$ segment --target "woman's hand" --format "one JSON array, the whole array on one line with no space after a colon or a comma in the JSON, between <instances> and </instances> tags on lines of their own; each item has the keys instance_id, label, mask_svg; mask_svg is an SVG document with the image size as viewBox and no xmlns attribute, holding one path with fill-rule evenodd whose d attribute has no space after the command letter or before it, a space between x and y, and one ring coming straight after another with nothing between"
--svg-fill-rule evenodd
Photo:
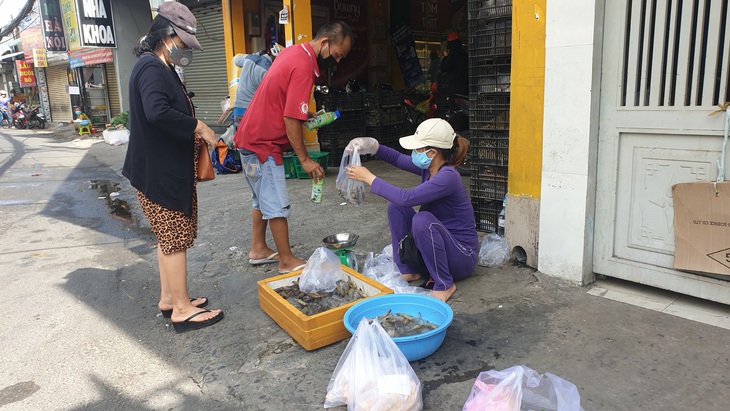
<instances>
[{"instance_id":1,"label":"woman's hand","mask_svg":"<svg viewBox=\"0 0 730 411\"><path fill-rule=\"evenodd\" d=\"M348 177L353 180L363 182L371 185L374 180L377 177L364 166L353 165L346 167L346 173Z\"/></svg>"},{"instance_id":2,"label":"woman's hand","mask_svg":"<svg viewBox=\"0 0 730 411\"><path fill-rule=\"evenodd\" d=\"M208 144L209 149L214 149L217 144L217 140L215 134L206 124L199 120L198 121L197 125L194 131L194 135L200 138Z\"/></svg>"}]
</instances>

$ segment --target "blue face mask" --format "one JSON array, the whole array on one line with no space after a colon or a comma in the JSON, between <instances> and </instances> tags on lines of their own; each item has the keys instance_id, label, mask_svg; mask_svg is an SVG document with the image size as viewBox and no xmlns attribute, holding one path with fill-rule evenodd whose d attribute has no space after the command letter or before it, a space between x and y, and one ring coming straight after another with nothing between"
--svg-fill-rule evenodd
<instances>
[{"instance_id":1,"label":"blue face mask","mask_svg":"<svg viewBox=\"0 0 730 411\"><path fill-rule=\"evenodd\" d=\"M428 150L421 152L415 151L417 150L413 150L411 155L413 164L421 169L428 169L433 159L427 156Z\"/></svg>"},{"instance_id":2,"label":"blue face mask","mask_svg":"<svg viewBox=\"0 0 730 411\"><path fill-rule=\"evenodd\" d=\"M76 116L77 115L80 115L81 113L81 111L75 111Z\"/></svg>"}]
</instances>

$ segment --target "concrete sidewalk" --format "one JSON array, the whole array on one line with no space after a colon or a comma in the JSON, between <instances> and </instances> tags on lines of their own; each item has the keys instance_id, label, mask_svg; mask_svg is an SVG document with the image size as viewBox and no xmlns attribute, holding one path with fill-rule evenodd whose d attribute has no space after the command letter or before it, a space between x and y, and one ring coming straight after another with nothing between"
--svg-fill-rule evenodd
<instances>
[{"instance_id":1,"label":"concrete sidewalk","mask_svg":"<svg viewBox=\"0 0 730 411\"><path fill-rule=\"evenodd\" d=\"M250 195L242 175L225 175L199 185L200 227L198 242L188 253L190 291L211 299L211 307L225 309L226 317L221 323L203 330L177 335L155 311L159 290L154 248L147 245L153 240L137 207L134 191L119 174L127 146L110 146L101 142L77 149L78 163L66 162L71 169L83 163L119 183L120 198L129 201L135 221L118 230L129 235L91 255L67 259L50 274L39 276L40 265L29 274L17 260L31 261L33 253L45 253L55 245L43 242L6 251L1 262L17 268L0 276L11 301L23 301L28 313L7 310L3 317L0 356L9 367L0 376L0 406L4 409L163 409L256 410L321 409L329 379L348 340L310 352L301 348L259 308L256 286L257 280L276 275L276 266L251 267L246 261L250 240ZM479 372L524 364L541 373L550 372L576 384L585 410L722 410L730 403L730 331L588 294L589 288L566 284L530 269L508 265L495 269L477 268L471 278L458 283L457 292L449 302L456 315L442 346L433 356L411 363L422 384L425 410L460 410ZM362 207L342 205L334 187L336 169L328 170L322 205L309 202L310 180L287 180L293 212L289 225L294 253L306 259L326 235L353 231L361 236L354 250L362 263L367 252L379 252L389 241L384 199L368 194ZM41 144L68 147L74 143L47 133L1 133L3 155L18 145ZM364 164L376 174L403 188L416 184L418 180L376 160ZM49 314L33 305L43 302L33 296L47 287L55 288L53 296L65 302L51 305L53 321L41 320ZM94 237L82 218L75 219L71 242ZM70 255L79 251L64 243L56 246L57 253ZM78 330L53 331L71 319L79 324ZM0 193L8 189L8 174L0 175ZM3 204L0 210L7 216L22 212ZM23 391L31 393L13 402L7 399ZM50 225L54 212L45 208L45 218ZM33 222L41 213L27 213L24 217ZM38 389L23 384L34 380ZM25 282L24 276L34 277L34 282Z\"/></svg>"}]
</instances>

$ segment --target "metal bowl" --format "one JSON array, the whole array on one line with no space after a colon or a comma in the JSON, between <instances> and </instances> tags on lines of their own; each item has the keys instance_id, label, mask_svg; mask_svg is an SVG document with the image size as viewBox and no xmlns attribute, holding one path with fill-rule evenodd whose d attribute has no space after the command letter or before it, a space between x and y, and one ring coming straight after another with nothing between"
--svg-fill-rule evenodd
<instances>
[{"instance_id":1,"label":"metal bowl","mask_svg":"<svg viewBox=\"0 0 730 411\"><path fill-rule=\"evenodd\" d=\"M332 249L337 249L350 247L354 246L359 238L358 234L346 233L338 233L340 234L331 235L324 238L323 241L325 247Z\"/></svg>"}]
</instances>

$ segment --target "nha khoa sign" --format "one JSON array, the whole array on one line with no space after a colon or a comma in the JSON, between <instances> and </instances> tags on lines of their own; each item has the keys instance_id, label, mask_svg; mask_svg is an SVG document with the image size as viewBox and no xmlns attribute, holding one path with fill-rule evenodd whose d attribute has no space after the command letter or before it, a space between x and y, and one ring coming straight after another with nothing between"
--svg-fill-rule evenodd
<instances>
[{"instance_id":1,"label":"nha khoa sign","mask_svg":"<svg viewBox=\"0 0 730 411\"><path fill-rule=\"evenodd\" d=\"M95 47L116 48L116 36L112 14L111 0L76 0L76 9L78 13L78 25L81 42L81 46L86 47Z\"/></svg>"}]
</instances>

